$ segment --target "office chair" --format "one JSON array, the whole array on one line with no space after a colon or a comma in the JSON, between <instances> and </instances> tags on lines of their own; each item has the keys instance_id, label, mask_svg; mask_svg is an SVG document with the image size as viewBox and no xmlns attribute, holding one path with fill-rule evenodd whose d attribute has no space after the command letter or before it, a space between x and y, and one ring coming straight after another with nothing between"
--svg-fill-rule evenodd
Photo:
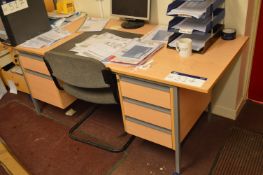
<instances>
[{"instance_id":1,"label":"office chair","mask_svg":"<svg viewBox=\"0 0 263 175\"><path fill-rule=\"evenodd\" d=\"M110 69L106 68L104 64L97 60L92 58L83 57L72 54L68 54L65 52L61 52L51 51L45 54L45 62L50 72L55 83L59 89L64 89L65 91L78 99L82 100L96 104L117 104L119 103L117 83L116 76L112 73ZM120 148L112 148L106 145L100 144L86 139L80 138L74 135L74 131L78 129L81 125L84 122L92 115L97 108L97 105L93 105L84 117L72 127L69 131L69 135L73 140L88 144L104 150L117 153L126 150L135 138L134 136L130 136L129 140Z\"/></svg>"}]
</instances>

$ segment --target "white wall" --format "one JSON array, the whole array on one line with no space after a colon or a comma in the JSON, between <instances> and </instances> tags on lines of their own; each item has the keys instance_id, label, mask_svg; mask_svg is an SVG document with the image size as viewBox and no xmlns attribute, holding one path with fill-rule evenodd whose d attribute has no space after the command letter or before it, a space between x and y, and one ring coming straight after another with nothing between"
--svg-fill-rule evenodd
<instances>
[{"instance_id":1,"label":"white wall","mask_svg":"<svg viewBox=\"0 0 263 175\"><path fill-rule=\"evenodd\" d=\"M239 92L243 85L240 81L244 82L243 77L247 77L242 74L241 65L242 61L241 58L245 59L247 58L241 57L234 62L223 77L215 88L214 92L213 105L213 113L230 118L235 119L236 115L237 115L239 110L242 106L242 102L245 100L246 96L240 96ZM225 20L225 26L237 29L237 33L243 35L246 29L246 21L248 5L249 0L225 0L226 15ZM152 0L151 11L151 18L150 22L156 24L167 24L170 19L171 18L166 16L166 11L168 4L173 0ZM76 7L78 10L87 12L89 16L100 16L99 0L76 0ZM106 17L110 17L110 0L101 0L103 6L104 16Z\"/></svg>"},{"instance_id":2,"label":"white wall","mask_svg":"<svg viewBox=\"0 0 263 175\"><path fill-rule=\"evenodd\" d=\"M240 96L239 91L241 85L240 82L244 76L242 74L241 65L243 57L239 56L237 60L233 63L219 82L215 88L214 91L212 112L218 115L227 117L228 118L235 119L237 116L244 103L244 100L246 100L246 96ZM226 14L224 22L226 27L235 28L238 34L244 35L246 28L246 21L248 5L248 0L226 0L225 3Z\"/></svg>"},{"instance_id":3,"label":"white wall","mask_svg":"<svg viewBox=\"0 0 263 175\"><path fill-rule=\"evenodd\" d=\"M150 22L156 24L167 24L170 18L171 17L166 16L166 12L168 4L173 1L169 0L152 0L151 3L151 18ZM80 11L83 11L87 13L91 16L100 17L100 10L99 6L100 0L75 0L76 9ZM110 6L111 0L101 0L101 1L103 5L104 16L106 17L110 17Z\"/></svg>"}]
</instances>

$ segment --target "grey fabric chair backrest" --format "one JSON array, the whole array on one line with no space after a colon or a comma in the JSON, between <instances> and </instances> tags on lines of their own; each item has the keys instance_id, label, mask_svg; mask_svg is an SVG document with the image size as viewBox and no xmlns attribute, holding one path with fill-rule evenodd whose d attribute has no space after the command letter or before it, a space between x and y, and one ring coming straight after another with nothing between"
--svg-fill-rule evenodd
<instances>
[{"instance_id":1,"label":"grey fabric chair backrest","mask_svg":"<svg viewBox=\"0 0 263 175\"><path fill-rule=\"evenodd\" d=\"M109 84L106 84L103 76L102 71L106 69L105 65L99 61L95 59L91 58L78 56L74 54L67 54L67 52L61 52L51 51L45 54L45 59L52 72L51 72L53 76L62 81L66 83L77 87L86 88L110 88Z\"/></svg>"}]
</instances>

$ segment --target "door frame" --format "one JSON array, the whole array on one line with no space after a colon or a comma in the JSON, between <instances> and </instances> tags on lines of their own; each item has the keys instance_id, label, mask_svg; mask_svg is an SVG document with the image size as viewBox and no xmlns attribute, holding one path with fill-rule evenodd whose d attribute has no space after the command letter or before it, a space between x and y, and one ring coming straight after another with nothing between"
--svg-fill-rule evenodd
<instances>
[{"instance_id":1,"label":"door frame","mask_svg":"<svg viewBox=\"0 0 263 175\"><path fill-rule=\"evenodd\" d=\"M248 99L248 94L250 82L250 78L253 64L253 61L256 44L256 40L258 29L259 20L261 7L262 2L255 0L257 1L250 2L248 3L248 7L246 24L246 28L245 35L249 36L249 44L247 48L246 53L243 55L248 58L247 59L244 87L245 93L246 98Z\"/></svg>"}]
</instances>

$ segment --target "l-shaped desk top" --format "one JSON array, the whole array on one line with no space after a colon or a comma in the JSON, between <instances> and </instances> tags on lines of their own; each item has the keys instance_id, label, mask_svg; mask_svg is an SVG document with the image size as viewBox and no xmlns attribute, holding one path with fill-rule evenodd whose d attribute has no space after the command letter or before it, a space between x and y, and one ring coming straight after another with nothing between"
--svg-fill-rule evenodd
<instances>
[{"instance_id":1,"label":"l-shaped desk top","mask_svg":"<svg viewBox=\"0 0 263 175\"><path fill-rule=\"evenodd\" d=\"M121 74L127 75L144 79L168 85L187 89L200 92L207 93L213 88L218 79L222 76L224 72L233 61L240 52L246 43L249 37L243 36L239 36L234 40L230 41L226 41L219 39L203 54L194 54L190 57L186 58L180 58L178 54L175 50L169 49L165 47L152 56L153 63L149 69L145 70L137 69L136 70L134 66L130 66L111 63L106 65L114 72ZM17 46L16 49L22 52L25 52L42 56L48 51L72 39L81 34L81 33L76 32L79 27L83 22L85 18L81 18L65 26L72 34L66 38L62 40L57 42L51 46L38 49L24 48L20 46ZM173 71L175 71L188 74L207 78L207 80L201 88L179 83L167 81L165 77ZM133 33L141 34L145 34L151 31L155 26L155 25L148 24L141 28L129 30L120 28L121 21L112 19L106 26L107 29L111 29Z\"/></svg>"}]
</instances>

